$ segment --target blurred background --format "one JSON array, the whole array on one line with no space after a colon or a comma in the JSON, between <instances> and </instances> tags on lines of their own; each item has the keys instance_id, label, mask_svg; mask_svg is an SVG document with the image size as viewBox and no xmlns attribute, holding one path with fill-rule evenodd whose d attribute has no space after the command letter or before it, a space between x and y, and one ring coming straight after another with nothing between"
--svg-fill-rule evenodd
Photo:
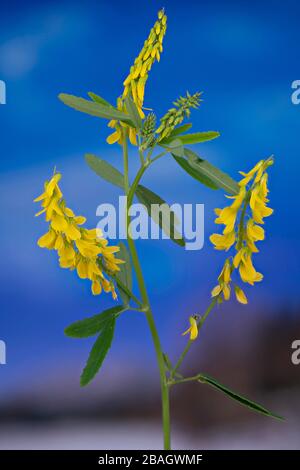
<instances>
[{"instance_id":1,"label":"blurred background","mask_svg":"<svg viewBox=\"0 0 300 470\"><path fill-rule=\"evenodd\" d=\"M64 336L62 329L71 322L100 312L112 304L108 296L92 297L89 282L81 281L75 274L59 268L55 253L39 249L35 242L46 230L45 221L33 217L37 209L32 202L55 167L64 174L61 186L69 205L78 213L86 214L90 228L97 224L96 207L103 202L117 202L118 191L98 178L86 165L83 157L86 152L94 153L121 168L120 148L105 143L108 131L105 121L78 113L64 106L56 97L61 92L84 96L92 90L113 103L122 91L122 83L161 7L165 7L169 19L161 63L153 65L146 92L145 105L154 108L160 117L170 106L173 100L186 92L204 91L200 110L192 112L193 131L218 130L222 137L197 148L201 155L237 179L239 170L248 170L260 159L275 154L275 164L270 171L271 205L276 211L266 222L267 237L254 263L265 277L263 282L246 290L250 302L246 307L232 301L214 311L186 360L184 372L205 372L285 417L283 423L252 413L203 385L185 384L173 389L171 399L174 448L184 449L300 449L300 367L291 363L292 341L300 339L299 242L299 169L300 106L291 103L292 82L300 78L298 55L300 3L296 1L164 1L163 5L158 1L9 1L0 5L0 77L7 85L7 105L0 105L1 199L1 260L0 281L1 297L0 338L7 344L7 365L0 365L0 449L156 449L161 447L159 383L153 348L145 320L140 313L129 312L118 321L114 344L96 380L86 388L80 389L79 378L94 339L74 340ZM166 157L153 166L143 182L169 202L205 203L205 245L201 251L186 251L167 240L137 242L159 330L165 350L174 361L187 341L180 334L186 328L189 315L204 312L225 255L214 251L208 238L214 229L214 208L226 203L222 191L211 191L188 177L171 158ZM136 158L132 152L131 165L136 168Z\"/></svg>"}]
</instances>

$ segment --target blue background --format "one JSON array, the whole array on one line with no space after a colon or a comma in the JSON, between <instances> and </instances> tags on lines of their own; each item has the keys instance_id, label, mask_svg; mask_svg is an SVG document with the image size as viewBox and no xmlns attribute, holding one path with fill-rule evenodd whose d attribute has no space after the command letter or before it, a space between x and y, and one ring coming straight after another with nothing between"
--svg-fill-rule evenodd
<instances>
[{"instance_id":1,"label":"blue background","mask_svg":"<svg viewBox=\"0 0 300 470\"><path fill-rule=\"evenodd\" d=\"M7 344L7 366L0 366L1 395L3 400L32 393L44 384L65 383L65 395L78 386L79 375L92 341L74 341L63 336L63 328L73 321L99 312L112 303L107 296L92 297L88 282L80 280L74 273L59 269L55 253L39 249L35 241L46 231L45 221L33 217L37 209L32 201L42 190L43 183L56 167L63 175L61 186L69 205L77 212L87 216L90 228L97 223L96 206L103 202L117 202L118 192L91 172L84 162L84 153L94 153L121 168L121 148L104 143L109 132L104 121L76 112L64 106L56 97L61 92L84 96L92 90L113 103L122 91L122 83L162 5L158 1L17 2L1 3L0 56L0 78L7 84L7 105L0 106L1 198L1 262L0 279L1 299L0 336ZM280 315L279 310L285 305L285 316L292 315L299 304L299 157L300 107L291 103L291 83L299 77L299 2L164 1L169 20L161 62L153 66L147 85L145 103L160 116L170 107L173 100L187 91L203 91L203 101L199 110L192 113L193 131L218 130L222 137L197 148L201 155L238 179L238 170L248 170L260 159L275 154L275 165L270 169L271 206L275 208L274 215L266 221L267 238L254 262L265 277L262 283L247 290L249 306L237 306L234 301L223 311L219 310L205 330L211 341L231 322L226 334L233 340L241 334L241 323L250 315L258 325L262 318ZM213 192L188 177L169 156L156 163L143 182L169 202L205 203L205 245L202 251L188 252L167 241L141 241L138 245L156 318L163 343L173 358L186 342L180 334L186 327L188 316L205 308L223 260L223 254L214 251L208 238L214 229L213 208L226 203L222 191ZM136 377L146 365L145 376L156 373L154 355L146 324L142 315L132 312L119 320L114 345L103 370L104 377L114 379L128 373ZM136 156L132 150L130 157L133 168L137 168ZM247 336L244 341L250 342L250 353L256 342ZM80 397L84 402L86 390L80 390ZM96 385L106 387L98 376Z\"/></svg>"}]
</instances>

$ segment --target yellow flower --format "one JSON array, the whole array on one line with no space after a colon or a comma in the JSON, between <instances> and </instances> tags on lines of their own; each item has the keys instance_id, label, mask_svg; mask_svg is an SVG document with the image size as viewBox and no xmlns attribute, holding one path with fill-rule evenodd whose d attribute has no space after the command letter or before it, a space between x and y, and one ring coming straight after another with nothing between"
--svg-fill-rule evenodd
<instances>
[{"instance_id":1,"label":"yellow flower","mask_svg":"<svg viewBox=\"0 0 300 470\"><path fill-rule=\"evenodd\" d=\"M62 193L58 185L61 175L57 172L50 181L44 184L44 192L34 200L41 203L43 209L37 215L44 213L46 214L46 219L49 223L49 231L38 239L38 245L43 248L54 249L58 252L60 268L76 269L78 276L82 279L89 279L92 281L91 288L93 294L97 295L101 293L102 289L106 292L111 292L114 299L116 298L115 288L112 279L105 278L112 276L120 269L118 265L123 262L114 256L119 250L119 246L109 246L107 240L103 238L102 230L94 229L87 229L81 226L86 222L86 218L82 216L76 216L72 210L66 206Z\"/></svg>"},{"instance_id":2,"label":"yellow flower","mask_svg":"<svg viewBox=\"0 0 300 470\"><path fill-rule=\"evenodd\" d=\"M121 131L119 128L118 130L109 135L106 140L108 144L113 144L117 142L121 139L122 136Z\"/></svg>"},{"instance_id":3,"label":"yellow flower","mask_svg":"<svg viewBox=\"0 0 300 470\"><path fill-rule=\"evenodd\" d=\"M232 204L228 207L226 207L217 211L218 216L215 220L215 224L221 224L225 225L223 232L224 235L231 233L234 229L238 214L238 212L245 198L246 192L245 188L242 186L239 192L236 196L228 196L226 197L234 200Z\"/></svg>"},{"instance_id":4,"label":"yellow flower","mask_svg":"<svg viewBox=\"0 0 300 470\"><path fill-rule=\"evenodd\" d=\"M236 238L235 233L233 230L232 232L228 233L225 235L216 234L212 234L210 237L210 241L215 245L215 249L218 250L223 250L228 251L235 242Z\"/></svg>"},{"instance_id":5,"label":"yellow flower","mask_svg":"<svg viewBox=\"0 0 300 470\"><path fill-rule=\"evenodd\" d=\"M195 340L198 336L198 331L197 316L192 316L189 318L190 326L182 335L190 334L190 340Z\"/></svg>"},{"instance_id":6,"label":"yellow flower","mask_svg":"<svg viewBox=\"0 0 300 470\"><path fill-rule=\"evenodd\" d=\"M46 248L50 249L54 248L54 244L56 239L56 235L54 231L52 230L51 230L47 232L47 233L40 237L37 243L41 248Z\"/></svg>"},{"instance_id":7,"label":"yellow flower","mask_svg":"<svg viewBox=\"0 0 300 470\"><path fill-rule=\"evenodd\" d=\"M235 293L237 301L243 304L247 304L248 302L247 298L244 292L239 286L235 285L234 290L235 288Z\"/></svg>"},{"instance_id":8,"label":"yellow flower","mask_svg":"<svg viewBox=\"0 0 300 470\"><path fill-rule=\"evenodd\" d=\"M226 259L225 263L219 276L218 279L219 284L212 289L211 296L214 297L218 297L222 292L224 300L229 300L230 298L231 290L230 286L231 278L232 267L229 259Z\"/></svg>"},{"instance_id":9,"label":"yellow flower","mask_svg":"<svg viewBox=\"0 0 300 470\"><path fill-rule=\"evenodd\" d=\"M101 283L99 281L95 280L92 283L92 292L94 295L98 295L100 294L102 290Z\"/></svg>"},{"instance_id":10,"label":"yellow flower","mask_svg":"<svg viewBox=\"0 0 300 470\"><path fill-rule=\"evenodd\" d=\"M118 109L126 112L124 101L127 96L131 96L137 108L139 115L143 120L145 116L143 109L145 86L148 78L148 74L150 71L154 62L160 60L160 54L163 50L163 39L166 32L167 24L167 18L162 9L158 13L158 18L151 30L148 37L144 43L143 47L130 68L130 71L123 83L124 89L122 97L118 99L117 104ZM129 139L132 145L137 145L136 131L131 127L119 123L115 120L111 120L108 125L110 127L116 130L107 138L107 142L110 144L117 142L122 144L122 135L121 126L128 128Z\"/></svg>"},{"instance_id":11,"label":"yellow flower","mask_svg":"<svg viewBox=\"0 0 300 470\"><path fill-rule=\"evenodd\" d=\"M211 293L211 296L214 297L218 296L222 291L222 287L218 284L219 285L216 285L213 289Z\"/></svg>"},{"instance_id":12,"label":"yellow flower","mask_svg":"<svg viewBox=\"0 0 300 470\"><path fill-rule=\"evenodd\" d=\"M250 219L247 224L247 235L250 240L255 241L260 241L264 240L265 236L265 233L263 228L258 225L254 224L254 220Z\"/></svg>"},{"instance_id":13,"label":"yellow flower","mask_svg":"<svg viewBox=\"0 0 300 470\"><path fill-rule=\"evenodd\" d=\"M256 271L252 261L252 254L259 252L255 243L265 239L265 231L260 225L264 223L263 219L272 214L273 210L267 206L268 200L267 196L269 191L267 186L268 176L266 172L269 166L273 164L273 159L259 161L249 173L241 172L243 178L239 183L239 193L235 196L226 196L234 200L231 205L222 209L214 209L217 216L215 223L224 225L223 234L211 234L210 239L216 249L221 250L228 251L236 241L235 248L236 252L232 260L227 259L221 272L218 278L218 285L214 287L211 293L212 297L217 297L218 301L222 301L221 293L225 301L230 298L230 292L231 276L234 270L238 269L240 277L242 281L251 285L262 280L264 275ZM241 303L246 304L247 300L246 296L240 287L236 285L234 289L237 300Z\"/></svg>"},{"instance_id":14,"label":"yellow flower","mask_svg":"<svg viewBox=\"0 0 300 470\"><path fill-rule=\"evenodd\" d=\"M260 282L263 278L263 274L257 272L254 267L252 261L251 255L249 253L244 256L243 256L240 263L239 268L239 272L240 276L243 281L243 282L248 283L252 285L256 282Z\"/></svg>"},{"instance_id":15,"label":"yellow flower","mask_svg":"<svg viewBox=\"0 0 300 470\"><path fill-rule=\"evenodd\" d=\"M240 171L240 174L244 176L244 177L239 183L240 186L246 186L251 180L255 174L256 172L260 171L260 170L264 163L264 160L261 160L254 166L252 170L251 170L247 173Z\"/></svg>"}]
</instances>

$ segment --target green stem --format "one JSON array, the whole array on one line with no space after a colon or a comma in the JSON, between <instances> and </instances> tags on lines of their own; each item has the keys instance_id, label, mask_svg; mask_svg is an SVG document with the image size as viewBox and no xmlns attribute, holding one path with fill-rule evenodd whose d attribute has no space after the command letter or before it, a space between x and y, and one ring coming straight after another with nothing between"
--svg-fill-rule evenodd
<instances>
[{"instance_id":1,"label":"green stem","mask_svg":"<svg viewBox=\"0 0 300 470\"><path fill-rule=\"evenodd\" d=\"M249 190L246 195L245 198L243 207L241 213L241 215L238 227L238 235L237 250L238 250L242 247L243 241L244 222L246 214L246 211L249 204L250 194L251 196L251 191Z\"/></svg>"},{"instance_id":2,"label":"green stem","mask_svg":"<svg viewBox=\"0 0 300 470\"><path fill-rule=\"evenodd\" d=\"M140 147L141 147L141 137L139 133L138 136L138 149L140 150L138 150L141 163L142 166L144 163L144 157L143 152Z\"/></svg>"},{"instance_id":3,"label":"green stem","mask_svg":"<svg viewBox=\"0 0 300 470\"><path fill-rule=\"evenodd\" d=\"M144 163L140 168L128 192L127 197L127 207L129 208L132 204L135 192L140 181L144 173L148 167L149 165L148 163Z\"/></svg>"},{"instance_id":4,"label":"green stem","mask_svg":"<svg viewBox=\"0 0 300 470\"><path fill-rule=\"evenodd\" d=\"M120 280L117 276L114 276L114 279L118 287L119 287L124 291L125 291L130 298L138 305L141 307L143 307L143 303L125 286Z\"/></svg>"},{"instance_id":5,"label":"green stem","mask_svg":"<svg viewBox=\"0 0 300 470\"><path fill-rule=\"evenodd\" d=\"M124 175L124 184L125 194L128 195L129 189L129 178L128 159L128 148L127 133L125 129L124 128L122 132L123 151L123 155Z\"/></svg>"},{"instance_id":6,"label":"green stem","mask_svg":"<svg viewBox=\"0 0 300 470\"><path fill-rule=\"evenodd\" d=\"M154 157L151 161L151 163L155 162L156 161L164 156L170 152L170 150L166 150L166 151L160 153Z\"/></svg>"},{"instance_id":7,"label":"green stem","mask_svg":"<svg viewBox=\"0 0 300 470\"><path fill-rule=\"evenodd\" d=\"M141 167L130 189L129 190L128 169L128 155L127 136L123 140L124 174L125 192L127 196L126 223L128 244L134 268L136 275L141 296L143 304L147 307L145 313L151 334L156 354L160 377L161 388L162 410L163 433L164 439L164 449L169 451L171 447L170 438L170 416L169 393L169 387L167 381L163 354L159 337L151 309L148 295L140 263L134 241L131 237L129 226L130 218L128 212L132 202L136 188L142 176L148 165L144 163Z\"/></svg>"},{"instance_id":8,"label":"green stem","mask_svg":"<svg viewBox=\"0 0 300 470\"><path fill-rule=\"evenodd\" d=\"M197 374L197 375L190 377L179 379L174 380L170 380L169 383L170 385L174 385L178 384L183 383L194 381L201 379L201 374Z\"/></svg>"}]
</instances>

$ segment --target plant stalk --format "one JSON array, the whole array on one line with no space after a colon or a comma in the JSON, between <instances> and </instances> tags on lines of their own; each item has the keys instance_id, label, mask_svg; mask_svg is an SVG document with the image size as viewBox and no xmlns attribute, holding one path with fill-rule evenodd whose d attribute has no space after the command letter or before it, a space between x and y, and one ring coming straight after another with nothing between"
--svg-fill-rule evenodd
<instances>
[{"instance_id":1,"label":"plant stalk","mask_svg":"<svg viewBox=\"0 0 300 470\"><path fill-rule=\"evenodd\" d=\"M131 188L129 186L128 163L128 149L127 136L124 131L123 140L124 177L125 193L127 197L126 219L127 237L129 249L137 279L142 301L146 308L145 314L151 334L156 354L156 355L160 377L162 408L162 418L164 445L165 450L171 450L170 429L170 415L169 392L163 355L160 340L151 309L148 295L142 271L134 241L131 237L129 226L130 219L129 214L129 210L131 206L136 188L142 176L148 165L146 164L142 165L135 179Z\"/></svg>"}]
</instances>

